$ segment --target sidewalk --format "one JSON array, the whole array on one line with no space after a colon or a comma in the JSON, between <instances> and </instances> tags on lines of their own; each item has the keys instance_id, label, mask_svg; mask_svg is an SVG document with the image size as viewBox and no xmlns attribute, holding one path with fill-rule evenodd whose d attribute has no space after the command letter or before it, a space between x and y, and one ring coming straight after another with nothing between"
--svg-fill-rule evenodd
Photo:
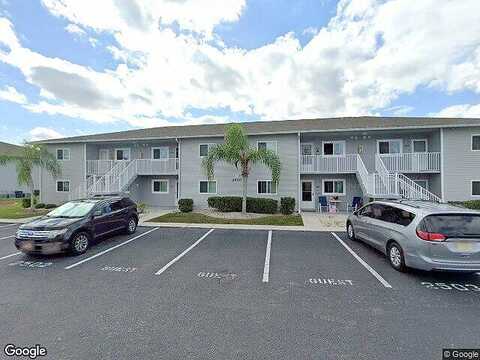
<instances>
[{"instance_id":1,"label":"sidewalk","mask_svg":"<svg viewBox=\"0 0 480 360\"><path fill-rule=\"evenodd\" d=\"M27 217L29 218L11 219L0 219L0 223L6 223L23 224L29 222L38 218L42 216L40 215L41 216Z\"/></svg>"}]
</instances>

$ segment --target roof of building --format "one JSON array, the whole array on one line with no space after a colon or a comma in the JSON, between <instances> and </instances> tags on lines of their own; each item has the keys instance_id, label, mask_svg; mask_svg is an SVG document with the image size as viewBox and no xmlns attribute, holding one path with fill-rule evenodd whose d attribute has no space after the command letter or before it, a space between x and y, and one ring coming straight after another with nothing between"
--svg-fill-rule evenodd
<instances>
[{"instance_id":1,"label":"roof of building","mask_svg":"<svg viewBox=\"0 0 480 360\"><path fill-rule=\"evenodd\" d=\"M405 129L452 127L480 126L480 118L437 118L415 117L364 117L327 118L248 122L242 123L245 127L248 134L273 134L322 131L328 132L335 131L370 130ZM210 125L199 125L169 126L90 135L40 141L37 143L54 143L77 142L106 141L135 140L198 137L223 136L226 124L212 124Z\"/></svg>"},{"instance_id":2,"label":"roof of building","mask_svg":"<svg viewBox=\"0 0 480 360\"><path fill-rule=\"evenodd\" d=\"M0 142L0 155L9 155L14 156L21 155L22 153L22 146L20 146L3 142Z\"/></svg>"}]
</instances>

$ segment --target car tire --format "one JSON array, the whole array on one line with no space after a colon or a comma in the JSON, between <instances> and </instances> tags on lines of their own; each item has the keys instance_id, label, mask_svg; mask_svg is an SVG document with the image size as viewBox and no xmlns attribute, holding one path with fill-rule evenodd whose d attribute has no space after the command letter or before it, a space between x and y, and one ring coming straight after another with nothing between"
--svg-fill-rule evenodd
<instances>
[{"instance_id":1,"label":"car tire","mask_svg":"<svg viewBox=\"0 0 480 360\"><path fill-rule=\"evenodd\" d=\"M352 223L350 222L348 222L346 227L347 235L348 239L353 241L357 240L356 239L354 228Z\"/></svg>"},{"instance_id":2,"label":"car tire","mask_svg":"<svg viewBox=\"0 0 480 360\"><path fill-rule=\"evenodd\" d=\"M71 243L70 249L72 254L75 255L79 255L85 253L88 249L90 245L90 237L88 233L84 232L79 232L73 236L73 240L72 238Z\"/></svg>"},{"instance_id":3,"label":"car tire","mask_svg":"<svg viewBox=\"0 0 480 360\"><path fill-rule=\"evenodd\" d=\"M403 250L398 243L395 242L391 242L393 243L390 243L387 249L387 256L391 266L396 270L400 272L406 272L407 268L405 264L405 260Z\"/></svg>"},{"instance_id":4,"label":"car tire","mask_svg":"<svg viewBox=\"0 0 480 360\"><path fill-rule=\"evenodd\" d=\"M126 229L126 233L130 235L136 232L137 224L136 218L132 217L128 219Z\"/></svg>"}]
</instances>

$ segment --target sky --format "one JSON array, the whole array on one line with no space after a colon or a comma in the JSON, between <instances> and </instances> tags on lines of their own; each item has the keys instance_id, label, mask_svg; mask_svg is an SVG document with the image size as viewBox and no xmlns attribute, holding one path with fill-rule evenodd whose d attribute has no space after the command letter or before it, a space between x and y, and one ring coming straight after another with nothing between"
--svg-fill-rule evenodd
<instances>
[{"instance_id":1,"label":"sky","mask_svg":"<svg viewBox=\"0 0 480 360\"><path fill-rule=\"evenodd\" d=\"M151 127L175 125L350 116L407 116L480 117L480 1L476 0L116 0L0 0L0 141L19 143L25 141Z\"/></svg>"}]
</instances>

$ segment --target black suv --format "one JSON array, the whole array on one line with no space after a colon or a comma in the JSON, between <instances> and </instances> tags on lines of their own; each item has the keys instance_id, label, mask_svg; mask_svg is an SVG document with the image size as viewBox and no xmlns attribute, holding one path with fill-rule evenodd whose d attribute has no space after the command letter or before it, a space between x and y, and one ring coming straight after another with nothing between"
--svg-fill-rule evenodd
<instances>
[{"instance_id":1,"label":"black suv","mask_svg":"<svg viewBox=\"0 0 480 360\"><path fill-rule=\"evenodd\" d=\"M30 254L49 254L67 252L77 255L86 252L90 245L101 237L121 230L132 235L136 230L138 220L137 205L127 197L96 198L68 202L59 207L42 217L19 227L15 237L15 245L20 251Z\"/></svg>"}]
</instances>

